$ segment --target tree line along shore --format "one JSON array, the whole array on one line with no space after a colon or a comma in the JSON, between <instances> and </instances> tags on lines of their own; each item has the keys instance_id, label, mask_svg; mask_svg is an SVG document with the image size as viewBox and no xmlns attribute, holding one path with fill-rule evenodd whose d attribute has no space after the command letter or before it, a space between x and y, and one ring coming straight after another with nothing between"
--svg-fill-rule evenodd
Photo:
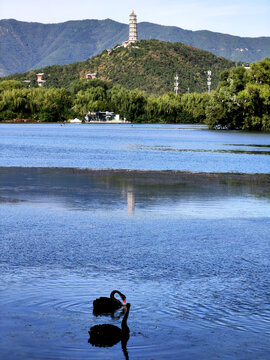
<instances>
[{"instance_id":1,"label":"tree line along shore","mask_svg":"<svg viewBox=\"0 0 270 360\"><path fill-rule=\"evenodd\" d=\"M16 80L0 80L0 121L13 121L26 119L43 122L62 122L72 118L77 117L83 120L87 112L111 111L134 123L195 123L206 124L211 129L232 129L259 131L270 131L270 58L251 64L250 69L246 69L242 66L221 73L217 89L209 93L194 93L176 94L172 92L161 95L150 95L138 89L132 91L111 82L98 79L75 81L66 88L27 88L26 84Z\"/></svg>"}]
</instances>

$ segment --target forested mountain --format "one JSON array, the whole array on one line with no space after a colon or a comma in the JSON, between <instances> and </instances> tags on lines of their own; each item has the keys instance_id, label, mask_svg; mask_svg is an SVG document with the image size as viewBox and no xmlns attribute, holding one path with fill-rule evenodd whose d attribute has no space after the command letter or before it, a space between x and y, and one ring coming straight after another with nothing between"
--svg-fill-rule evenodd
<instances>
[{"instance_id":1,"label":"forested mountain","mask_svg":"<svg viewBox=\"0 0 270 360\"><path fill-rule=\"evenodd\" d=\"M0 20L0 76L18 72L22 72L56 64L67 64L84 60L128 39L128 25L119 23L109 19L103 20L91 20L71 21L55 24L47 24L23 22L12 19ZM179 42L193 46L197 48L209 51L217 55L236 61L253 62L270 56L270 37L250 38L245 38L207 31L191 31L169 26L163 26L146 22L138 23L139 39L155 39L172 42Z\"/></svg>"},{"instance_id":2,"label":"forested mountain","mask_svg":"<svg viewBox=\"0 0 270 360\"><path fill-rule=\"evenodd\" d=\"M75 80L86 79L86 73L97 73L99 79L111 81L128 89L138 89L146 91L149 94L163 94L173 90L174 86L174 78L177 73L179 77L179 90L183 93L190 91L202 92L207 90L207 70L212 70L212 88L216 87L218 82L220 73L225 70L233 67L234 63L223 58L215 56L211 53L201 50L179 43L173 43L154 40L143 40L126 48L117 46L109 52L106 50L100 54L85 61L66 65L55 65L24 73L10 75L6 78L22 81L26 79L31 81L31 87L37 86L36 79L36 73L40 72L44 73L45 87L61 88L60 87L70 88Z\"/></svg>"}]
</instances>

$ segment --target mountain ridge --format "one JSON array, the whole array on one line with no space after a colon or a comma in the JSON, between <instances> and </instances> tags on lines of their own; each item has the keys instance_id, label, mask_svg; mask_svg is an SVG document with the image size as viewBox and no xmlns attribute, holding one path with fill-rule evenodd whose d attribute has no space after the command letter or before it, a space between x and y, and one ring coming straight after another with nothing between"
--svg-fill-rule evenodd
<instances>
[{"instance_id":1,"label":"mountain ridge","mask_svg":"<svg viewBox=\"0 0 270 360\"><path fill-rule=\"evenodd\" d=\"M25 22L14 19L2 19L0 23L0 77L13 73L26 71L56 64L62 65L85 60L108 48L112 48L128 39L128 25L110 19L100 20L95 19L71 20L60 23L45 24L37 22ZM199 49L209 51L216 55L235 61L254 62L270 56L270 37L258 37L254 38L242 37L205 30L186 30L178 27L155 24L148 22L139 22L138 27L139 40L157 39L162 41L177 42L193 46Z\"/></svg>"}]
</instances>

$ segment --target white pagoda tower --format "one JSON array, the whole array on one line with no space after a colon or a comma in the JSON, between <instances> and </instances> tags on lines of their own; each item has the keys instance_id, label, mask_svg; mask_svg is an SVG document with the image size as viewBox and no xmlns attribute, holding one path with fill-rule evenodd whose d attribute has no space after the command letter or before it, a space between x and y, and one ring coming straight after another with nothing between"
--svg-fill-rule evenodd
<instances>
[{"instance_id":1,"label":"white pagoda tower","mask_svg":"<svg viewBox=\"0 0 270 360\"><path fill-rule=\"evenodd\" d=\"M133 10L129 17L129 43L136 43L138 41L137 32L137 17Z\"/></svg>"}]
</instances>

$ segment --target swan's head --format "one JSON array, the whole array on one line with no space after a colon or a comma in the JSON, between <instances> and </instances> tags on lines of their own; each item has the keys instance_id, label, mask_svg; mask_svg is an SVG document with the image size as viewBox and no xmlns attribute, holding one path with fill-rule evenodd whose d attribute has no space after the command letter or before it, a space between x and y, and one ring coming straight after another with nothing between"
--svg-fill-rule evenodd
<instances>
[{"instance_id":1,"label":"swan's head","mask_svg":"<svg viewBox=\"0 0 270 360\"><path fill-rule=\"evenodd\" d=\"M110 295L110 297L114 299L115 301L116 299L114 298L114 294L117 293L120 297L122 301L122 305L125 306L126 304L126 296L118 290L113 290Z\"/></svg>"},{"instance_id":2,"label":"swan's head","mask_svg":"<svg viewBox=\"0 0 270 360\"><path fill-rule=\"evenodd\" d=\"M122 300L124 307L126 304L126 297L123 293L119 292L118 292Z\"/></svg>"},{"instance_id":3,"label":"swan's head","mask_svg":"<svg viewBox=\"0 0 270 360\"><path fill-rule=\"evenodd\" d=\"M126 296L123 294L121 294L121 297L123 304L124 307L126 304Z\"/></svg>"}]
</instances>

